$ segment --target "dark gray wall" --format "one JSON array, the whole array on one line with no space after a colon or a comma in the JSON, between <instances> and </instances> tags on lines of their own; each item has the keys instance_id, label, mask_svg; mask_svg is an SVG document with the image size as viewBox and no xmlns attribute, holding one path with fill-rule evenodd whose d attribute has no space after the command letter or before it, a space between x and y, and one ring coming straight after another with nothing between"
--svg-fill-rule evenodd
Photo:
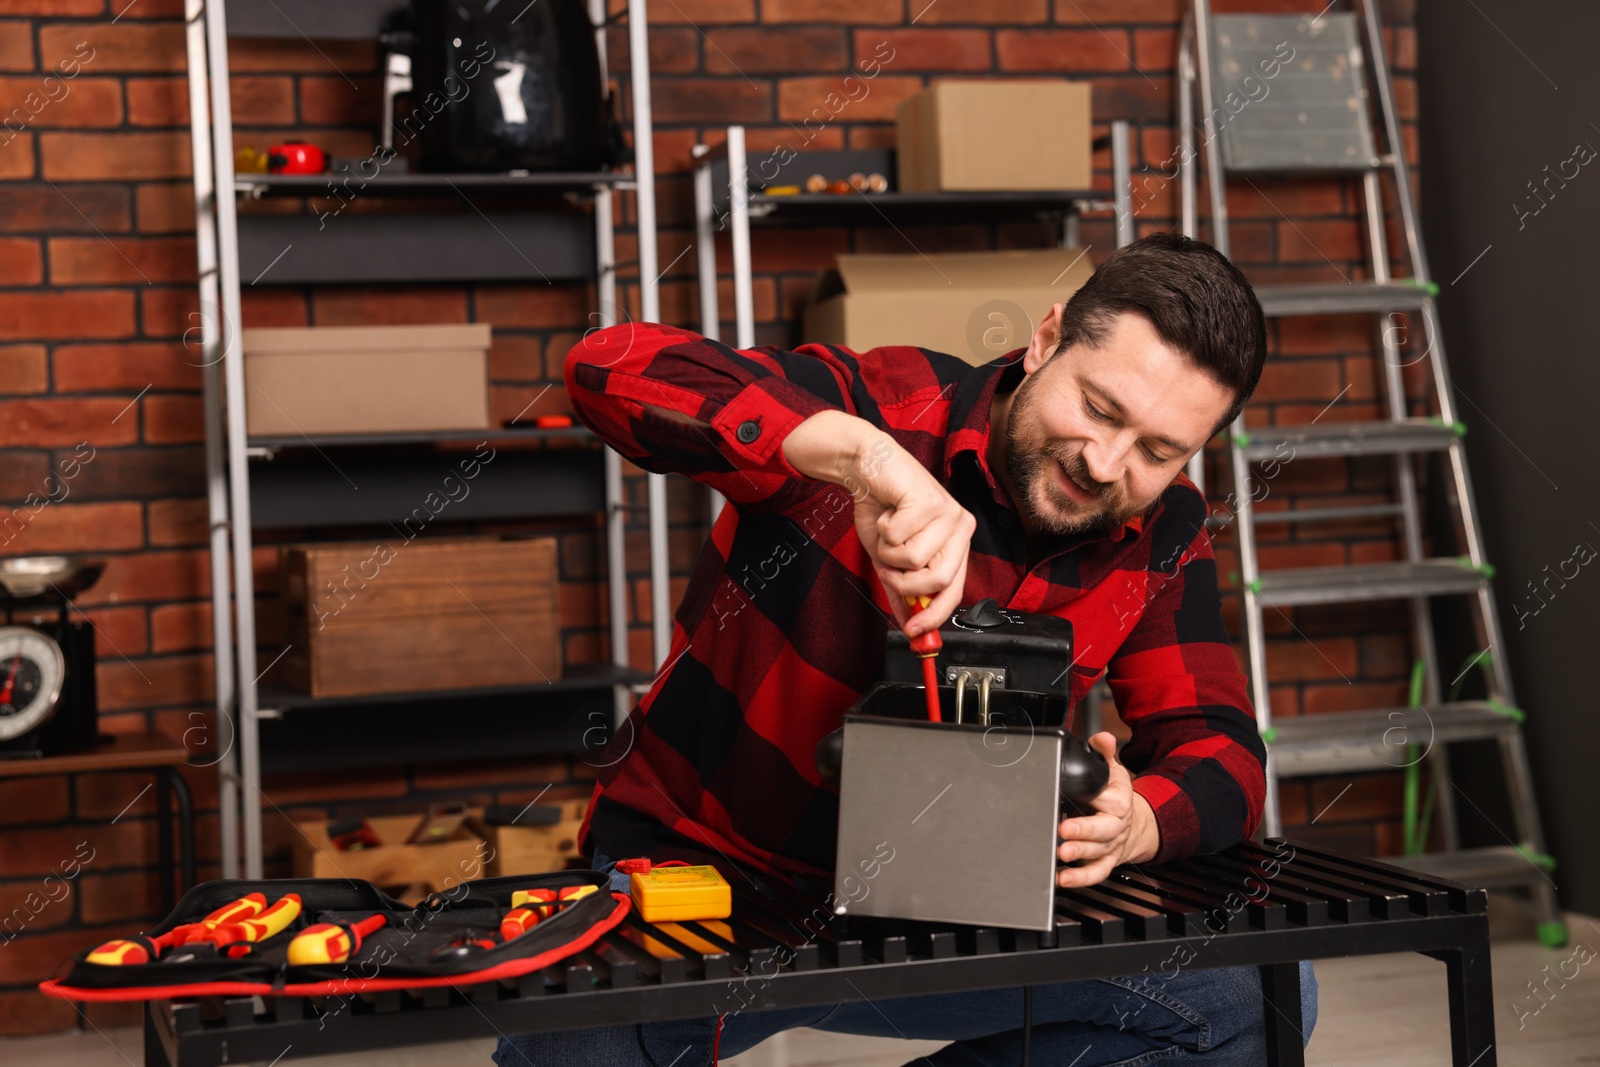
<instances>
[{"instance_id":1,"label":"dark gray wall","mask_svg":"<svg viewBox=\"0 0 1600 1067\"><path fill-rule=\"evenodd\" d=\"M1469 425L1467 447L1490 559L1497 567L1496 588L1517 701L1529 714L1527 729L1550 845L1560 864L1552 876L1567 907L1600 915L1600 850L1595 847L1600 775L1596 672L1600 655L1600 558L1583 565L1588 545L1600 551L1600 335L1600 154L1585 165L1580 160L1600 147L1600 6L1589 0L1548 0L1535 6L1513 0L1418 0L1422 223L1433 276L1442 287L1441 310L1460 418ZM1527 183L1538 185L1545 202L1535 199Z\"/></svg>"}]
</instances>

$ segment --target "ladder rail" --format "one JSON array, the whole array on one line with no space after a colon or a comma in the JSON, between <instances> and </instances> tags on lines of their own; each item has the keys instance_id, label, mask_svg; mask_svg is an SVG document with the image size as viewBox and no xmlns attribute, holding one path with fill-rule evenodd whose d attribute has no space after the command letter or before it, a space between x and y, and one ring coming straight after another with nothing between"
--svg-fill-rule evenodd
<instances>
[{"instance_id":1,"label":"ladder rail","mask_svg":"<svg viewBox=\"0 0 1600 1067\"><path fill-rule=\"evenodd\" d=\"M1201 106L1204 116L1202 128L1207 133L1202 145L1212 212L1212 244L1226 257L1231 258L1221 150L1217 140L1220 130L1215 127L1214 93L1210 77L1210 0L1194 0L1195 39Z\"/></svg>"},{"instance_id":2,"label":"ladder rail","mask_svg":"<svg viewBox=\"0 0 1600 1067\"><path fill-rule=\"evenodd\" d=\"M1426 706L1439 703L1441 696L1438 648L1432 623L1430 598L1418 596L1408 602L1414 654L1424 664L1422 700ZM1392 281L1380 176L1378 170L1369 170L1362 175L1363 211L1367 225L1370 266L1373 280L1381 284ZM1401 525L1406 559L1416 561L1423 559L1420 512L1413 457L1399 452L1392 459L1401 506ZM1449 746L1441 743L1427 749L1442 840L1454 845L1461 842ZM1391 419L1398 421L1408 417L1408 403L1400 361L1400 348L1391 313L1379 328L1383 375ZM1369 32L1367 38L1369 54L1382 50L1382 37L1374 41ZM1412 259L1409 270L1415 278L1418 264ZM1408 244L1409 253L1417 249Z\"/></svg>"},{"instance_id":3,"label":"ladder rail","mask_svg":"<svg viewBox=\"0 0 1600 1067\"><path fill-rule=\"evenodd\" d=\"M1177 52L1177 83L1178 171L1180 202L1180 233L1192 238L1197 238L1197 195L1195 170L1194 119L1194 24L1192 14L1186 13L1182 21ZM1189 478L1204 495L1206 491L1204 465L1205 448L1201 447L1185 466Z\"/></svg>"},{"instance_id":4,"label":"ladder rail","mask_svg":"<svg viewBox=\"0 0 1600 1067\"><path fill-rule=\"evenodd\" d=\"M1360 6L1367 44L1368 64L1371 79L1375 85L1383 118L1390 164L1397 189L1396 196L1414 277L1420 284L1432 281L1421 238L1413 199L1408 166L1405 159L1404 144L1398 120L1379 12L1375 0L1352 0Z\"/></svg>"},{"instance_id":5,"label":"ladder rail","mask_svg":"<svg viewBox=\"0 0 1600 1067\"><path fill-rule=\"evenodd\" d=\"M214 709L217 737L204 740L214 745L204 755L214 758L218 776L220 871L225 879L238 876L238 754L235 749L237 686L231 604L231 524L228 489L226 428L222 416L221 358L226 342L226 324L219 317L220 302L215 173L210 117L205 0L185 0L186 77L189 95L201 344L208 521L209 562L212 588L212 624L215 698Z\"/></svg>"}]
</instances>

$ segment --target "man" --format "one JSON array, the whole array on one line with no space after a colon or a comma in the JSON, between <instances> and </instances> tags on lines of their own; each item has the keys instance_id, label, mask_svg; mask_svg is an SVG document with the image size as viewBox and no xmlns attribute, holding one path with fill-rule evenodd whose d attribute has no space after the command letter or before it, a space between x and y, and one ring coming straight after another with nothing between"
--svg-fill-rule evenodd
<instances>
[{"instance_id":1,"label":"man","mask_svg":"<svg viewBox=\"0 0 1600 1067\"><path fill-rule=\"evenodd\" d=\"M884 347L860 354L829 345L737 350L661 324L623 324L592 333L567 356L567 385L579 417L624 455L651 471L678 471L717 489L731 502L717 521L678 610L669 661L609 748L582 839L598 869L631 856L715 864L737 879L733 864L830 883L839 798L817 773L813 750L880 673L889 625L915 637L979 598L1072 620L1076 647L1067 682L1073 707L1103 673L1132 736L1119 756L1111 733L1089 739L1111 765L1111 780L1088 814L1061 822L1062 886L1094 885L1120 863L1158 862L1222 848L1254 833L1262 812L1265 752L1224 626L1203 497L1182 472L1188 459L1244 407L1260 376L1267 346L1263 312L1243 276L1211 247L1176 235L1153 235L1113 254L1065 305L1055 304L1024 349L980 367L915 347ZM700 1065L747 1049L779 1030L800 1026L922 1040L910 1058L937 1064L1016 1064L1021 1046L1022 992L1010 989L759 1013L711 1003L705 1018L506 1038L495 1055L502 1067L566 1063ZM1255 968L1172 967L1122 979L1037 986L1031 1051L1039 1064L1140 1064L1165 1058L1245 1065L1265 1063L1262 1003ZM1314 980L1305 966L1306 1022L1314 1021ZM931 596L929 607L908 612L906 597Z\"/></svg>"}]
</instances>

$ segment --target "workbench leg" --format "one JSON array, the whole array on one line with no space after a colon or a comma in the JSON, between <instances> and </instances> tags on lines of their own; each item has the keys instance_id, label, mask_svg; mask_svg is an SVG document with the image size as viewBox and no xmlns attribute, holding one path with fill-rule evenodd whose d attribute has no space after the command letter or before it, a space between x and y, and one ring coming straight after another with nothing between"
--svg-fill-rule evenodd
<instances>
[{"instance_id":1,"label":"workbench leg","mask_svg":"<svg viewBox=\"0 0 1600 1067\"><path fill-rule=\"evenodd\" d=\"M1300 970L1298 961L1259 965L1264 1005L1268 1067L1305 1067Z\"/></svg>"},{"instance_id":2,"label":"workbench leg","mask_svg":"<svg viewBox=\"0 0 1600 1067\"><path fill-rule=\"evenodd\" d=\"M1481 934L1459 948L1425 953L1446 963L1452 1047L1452 1067L1495 1067L1494 1005L1486 920Z\"/></svg>"},{"instance_id":3,"label":"workbench leg","mask_svg":"<svg viewBox=\"0 0 1600 1067\"><path fill-rule=\"evenodd\" d=\"M156 1007L148 1002L144 1005L143 1018L144 1048L144 1067L172 1067L160 1038L158 1028L153 1014Z\"/></svg>"},{"instance_id":4,"label":"workbench leg","mask_svg":"<svg viewBox=\"0 0 1600 1067\"><path fill-rule=\"evenodd\" d=\"M196 847L194 813L191 792L184 777L178 767L168 769L172 791L176 800L179 834L182 849L181 878L176 892L180 896L196 884Z\"/></svg>"},{"instance_id":5,"label":"workbench leg","mask_svg":"<svg viewBox=\"0 0 1600 1067\"><path fill-rule=\"evenodd\" d=\"M172 801L169 772L167 768L158 768L155 773L158 844L158 862L161 872L161 904L163 916L171 915L176 900L172 832Z\"/></svg>"}]
</instances>

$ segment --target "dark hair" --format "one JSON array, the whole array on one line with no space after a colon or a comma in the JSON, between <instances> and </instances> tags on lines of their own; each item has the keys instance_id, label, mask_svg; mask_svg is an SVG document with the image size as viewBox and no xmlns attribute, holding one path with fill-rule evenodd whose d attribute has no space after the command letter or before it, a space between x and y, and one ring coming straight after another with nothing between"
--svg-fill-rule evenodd
<instances>
[{"instance_id":1,"label":"dark hair","mask_svg":"<svg viewBox=\"0 0 1600 1067\"><path fill-rule=\"evenodd\" d=\"M1232 423L1256 389L1265 362L1267 347L1265 319L1259 302L1244 275L1211 245L1174 233L1154 233L1114 252L1067 302L1062 317L1058 353L1079 341L1098 348L1118 313L1134 311L1148 319L1164 342L1183 353L1221 385L1236 391L1235 403L1213 429L1211 436Z\"/></svg>"}]
</instances>

